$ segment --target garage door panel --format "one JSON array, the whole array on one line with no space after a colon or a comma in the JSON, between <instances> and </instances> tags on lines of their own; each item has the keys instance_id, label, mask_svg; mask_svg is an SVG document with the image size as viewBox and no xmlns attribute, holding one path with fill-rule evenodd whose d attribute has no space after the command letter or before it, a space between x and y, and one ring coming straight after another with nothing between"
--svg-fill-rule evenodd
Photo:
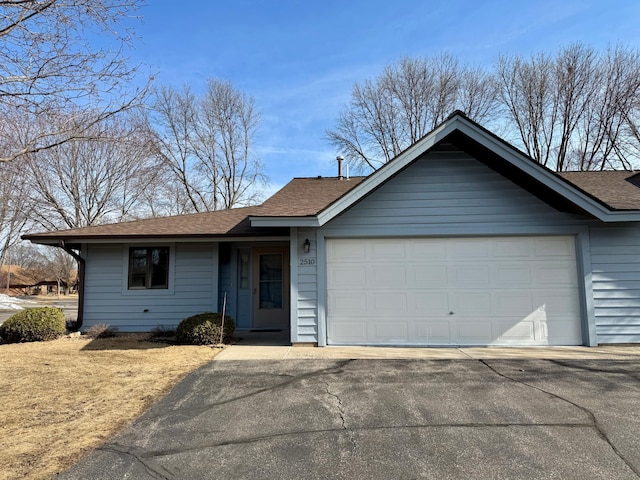
<instances>
[{"instance_id":1,"label":"garage door panel","mask_svg":"<svg viewBox=\"0 0 640 480\"><path fill-rule=\"evenodd\" d=\"M338 242L327 242L327 251L328 257L343 263L361 263L366 257L366 252L365 245L358 239L351 239L347 240L341 240Z\"/></svg>"},{"instance_id":2,"label":"garage door panel","mask_svg":"<svg viewBox=\"0 0 640 480\"><path fill-rule=\"evenodd\" d=\"M442 240L424 239L416 239L415 241L409 242L409 247L408 249L412 258L417 262L426 261L440 261L447 258L447 246L446 241Z\"/></svg>"},{"instance_id":3,"label":"garage door panel","mask_svg":"<svg viewBox=\"0 0 640 480\"><path fill-rule=\"evenodd\" d=\"M419 320L414 322L414 334L413 338L420 343L435 345L433 344L447 345L452 343L451 334L451 323L447 320L437 320L429 321Z\"/></svg>"},{"instance_id":4,"label":"garage door panel","mask_svg":"<svg viewBox=\"0 0 640 480\"><path fill-rule=\"evenodd\" d=\"M488 265L467 264L459 264L461 265L449 266L449 287L470 288L481 286L485 286L489 284L490 276Z\"/></svg>"},{"instance_id":5,"label":"garage door panel","mask_svg":"<svg viewBox=\"0 0 640 480\"><path fill-rule=\"evenodd\" d=\"M512 321L498 321L494 324L497 328L498 337L503 343L508 344L515 342L522 343L528 343L540 338L540 333L537 329L536 322L532 319L521 321L514 324Z\"/></svg>"},{"instance_id":6,"label":"garage door panel","mask_svg":"<svg viewBox=\"0 0 640 480\"><path fill-rule=\"evenodd\" d=\"M559 263L555 262L546 262L535 265L534 272L535 283L542 286L547 285L562 285L577 286L577 277L575 268L575 264L571 264L567 262L563 262Z\"/></svg>"},{"instance_id":7,"label":"garage door panel","mask_svg":"<svg viewBox=\"0 0 640 480\"><path fill-rule=\"evenodd\" d=\"M401 344L406 343L409 339L409 322L396 320L397 321L373 321L373 331L369 339L385 343L390 343Z\"/></svg>"},{"instance_id":8,"label":"garage door panel","mask_svg":"<svg viewBox=\"0 0 640 480\"><path fill-rule=\"evenodd\" d=\"M539 258L552 257L565 257L571 259L575 258L575 245L572 237L547 237L543 238L533 238L535 256Z\"/></svg>"},{"instance_id":9,"label":"garage door panel","mask_svg":"<svg viewBox=\"0 0 640 480\"><path fill-rule=\"evenodd\" d=\"M515 316L515 318L521 318L525 317L535 310L538 306L534 306L534 299L530 291L521 290L511 291L505 290L507 291L494 292L492 298L495 314L501 316L507 315L510 316Z\"/></svg>"},{"instance_id":10,"label":"garage door panel","mask_svg":"<svg viewBox=\"0 0 640 480\"><path fill-rule=\"evenodd\" d=\"M572 237L484 237L478 238L328 239L327 247L328 344L362 344L465 345L581 345L580 309L574 242ZM351 252L365 253L357 262L344 261L344 256Z\"/></svg>"},{"instance_id":11,"label":"garage door panel","mask_svg":"<svg viewBox=\"0 0 640 480\"><path fill-rule=\"evenodd\" d=\"M375 259L383 261L388 260L398 260L407 258L406 249L406 243L394 241L390 239L386 239L382 240L374 240L369 243L366 250L368 258Z\"/></svg>"},{"instance_id":12,"label":"garage door panel","mask_svg":"<svg viewBox=\"0 0 640 480\"><path fill-rule=\"evenodd\" d=\"M449 303L449 294L446 292L423 291L416 291L411 293L409 303L409 313L414 316L440 316L447 315L449 311L451 311Z\"/></svg>"},{"instance_id":13,"label":"garage door panel","mask_svg":"<svg viewBox=\"0 0 640 480\"><path fill-rule=\"evenodd\" d=\"M534 275L530 265L519 265L510 263L506 265L494 265L492 281L495 286L507 287L520 286L532 286Z\"/></svg>"},{"instance_id":14,"label":"garage door panel","mask_svg":"<svg viewBox=\"0 0 640 480\"><path fill-rule=\"evenodd\" d=\"M328 298L328 305L331 312L337 316L355 315L367 312L367 293L362 291L360 292L346 292L331 292Z\"/></svg>"},{"instance_id":15,"label":"garage door panel","mask_svg":"<svg viewBox=\"0 0 640 480\"><path fill-rule=\"evenodd\" d=\"M456 319L454 325L456 337L460 343L474 345L487 345L492 343L492 326L491 321L478 318L473 319L465 320Z\"/></svg>"},{"instance_id":16,"label":"garage door panel","mask_svg":"<svg viewBox=\"0 0 640 480\"><path fill-rule=\"evenodd\" d=\"M373 304L373 309L370 309L369 312L379 316L381 313L397 315L406 315L408 311L407 294L402 292L384 292L376 292L370 295L369 304Z\"/></svg>"},{"instance_id":17,"label":"garage door panel","mask_svg":"<svg viewBox=\"0 0 640 480\"><path fill-rule=\"evenodd\" d=\"M489 316L493 313L492 308L491 291L486 291L480 292L476 291L458 292L460 291L450 293L451 301L451 307L454 315L458 316L460 315Z\"/></svg>"},{"instance_id":18,"label":"garage door panel","mask_svg":"<svg viewBox=\"0 0 640 480\"><path fill-rule=\"evenodd\" d=\"M545 311L548 318L571 315L575 316L579 315L580 310L578 300L572 294L572 290L568 289L560 289L556 290L543 290L536 292L535 300L537 300L538 308Z\"/></svg>"},{"instance_id":19,"label":"garage door panel","mask_svg":"<svg viewBox=\"0 0 640 480\"><path fill-rule=\"evenodd\" d=\"M413 284L422 288L429 287L441 287L447 285L447 264L441 264L431 265L425 264L418 264L409 269L409 273L408 278Z\"/></svg>"},{"instance_id":20,"label":"garage door panel","mask_svg":"<svg viewBox=\"0 0 640 480\"><path fill-rule=\"evenodd\" d=\"M367 281L367 269L365 264L356 264L348 266L341 264L336 266L328 272L327 285L328 289L335 289L358 290L365 286Z\"/></svg>"},{"instance_id":21,"label":"garage door panel","mask_svg":"<svg viewBox=\"0 0 640 480\"><path fill-rule=\"evenodd\" d=\"M368 323L366 319L359 320L354 320L349 317L336 317L334 322L331 323L328 327L328 333L331 338L339 338L344 343L361 344L366 343Z\"/></svg>"},{"instance_id":22,"label":"garage door panel","mask_svg":"<svg viewBox=\"0 0 640 480\"><path fill-rule=\"evenodd\" d=\"M407 285L407 268L401 265L391 265L387 264L383 265L374 265L370 266L367 275L366 286L373 288L399 288L404 289Z\"/></svg>"},{"instance_id":23,"label":"garage door panel","mask_svg":"<svg viewBox=\"0 0 640 480\"><path fill-rule=\"evenodd\" d=\"M489 242L485 239L453 239L450 243L450 251L453 257L462 261L467 260L485 259L489 257Z\"/></svg>"},{"instance_id":24,"label":"garage door panel","mask_svg":"<svg viewBox=\"0 0 640 480\"><path fill-rule=\"evenodd\" d=\"M494 239L492 252L494 257L502 259L503 258L511 259L516 258L528 258L532 256L533 252L533 247L532 242L524 242L519 239Z\"/></svg>"},{"instance_id":25,"label":"garage door panel","mask_svg":"<svg viewBox=\"0 0 640 480\"><path fill-rule=\"evenodd\" d=\"M572 317L565 318L557 318L552 321L545 322L541 324L545 340L547 340L549 345L571 345L575 338L580 336L581 333L579 328Z\"/></svg>"}]
</instances>

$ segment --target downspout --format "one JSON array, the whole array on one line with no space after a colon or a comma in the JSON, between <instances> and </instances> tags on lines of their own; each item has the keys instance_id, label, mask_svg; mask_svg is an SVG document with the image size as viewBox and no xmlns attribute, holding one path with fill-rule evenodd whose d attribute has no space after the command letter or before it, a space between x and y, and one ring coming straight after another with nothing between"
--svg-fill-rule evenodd
<instances>
[{"instance_id":1,"label":"downspout","mask_svg":"<svg viewBox=\"0 0 640 480\"><path fill-rule=\"evenodd\" d=\"M75 259L78 263L78 310L77 319L72 328L74 331L78 331L82 327L84 312L84 295L85 273L85 259L73 250L65 245L64 240L60 240L58 247L61 248Z\"/></svg>"}]
</instances>

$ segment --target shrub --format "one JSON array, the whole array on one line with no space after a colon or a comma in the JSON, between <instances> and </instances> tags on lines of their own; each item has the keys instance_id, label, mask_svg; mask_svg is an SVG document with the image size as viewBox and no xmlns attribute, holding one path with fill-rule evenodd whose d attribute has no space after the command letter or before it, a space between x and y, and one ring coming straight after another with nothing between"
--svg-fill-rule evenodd
<instances>
[{"instance_id":1,"label":"shrub","mask_svg":"<svg viewBox=\"0 0 640 480\"><path fill-rule=\"evenodd\" d=\"M100 323L95 324L86 330L85 335L90 338L96 339L101 338L110 338L116 336L116 328L106 324Z\"/></svg>"},{"instance_id":2,"label":"shrub","mask_svg":"<svg viewBox=\"0 0 640 480\"><path fill-rule=\"evenodd\" d=\"M222 316L220 313L206 312L186 318L180 322L176 330L176 341L181 344L189 344L198 345L215 344L220 342L220 332L222 320ZM235 323L233 319L225 314L224 327L223 343L228 342L235 330Z\"/></svg>"},{"instance_id":3,"label":"shrub","mask_svg":"<svg viewBox=\"0 0 640 480\"><path fill-rule=\"evenodd\" d=\"M39 307L20 311L5 321L0 327L0 336L6 341L10 343L25 342L54 340L66 332L66 325L65 318L62 312L59 308L49 307Z\"/></svg>"}]
</instances>

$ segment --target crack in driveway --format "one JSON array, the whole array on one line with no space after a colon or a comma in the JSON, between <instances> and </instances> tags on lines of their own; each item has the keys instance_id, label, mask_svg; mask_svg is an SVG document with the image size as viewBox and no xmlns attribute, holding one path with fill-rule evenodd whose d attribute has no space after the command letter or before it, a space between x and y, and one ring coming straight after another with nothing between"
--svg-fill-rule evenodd
<instances>
[{"instance_id":1,"label":"crack in driveway","mask_svg":"<svg viewBox=\"0 0 640 480\"><path fill-rule=\"evenodd\" d=\"M288 378L287 380L277 384L255 390L245 394L236 396L212 403L208 403L199 407L186 407L180 409L185 410L194 415L198 415L206 412L214 408L250 398L265 393L284 388L298 382L317 376L328 374L337 374L342 373L344 367L355 360L352 359L336 361L332 366L297 375L283 374L279 374L276 376ZM160 412L149 411L146 415L149 420L158 420L175 414L176 410Z\"/></svg>"},{"instance_id":2,"label":"crack in driveway","mask_svg":"<svg viewBox=\"0 0 640 480\"><path fill-rule=\"evenodd\" d=\"M328 433L363 432L370 432L400 429L413 429L417 430L424 429L442 429L455 428L464 429L487 428L507 428L518 427L547 428L552 427L593 429L593 425L589 423L572 422L568 423L535 423L513 422L498 423L482 422L477 423L470 422L466 423L449 423L427 424L399 425L372 427L339 428L291 431L224 441L198 444L173 449L145 450L139 447L120 444L112 444L97 448L97 450L110 451L120 454L128 454L140 461L147 458L174 455L218 447L250 444L280 438Z\"/></svg>"},{"instance_id":3,"label":"crack in driveway","mask_svg":"<svg viewBox=\"0 0 640 480\"><path fill-rule=\"evenodd\" d=\"M326 384L326 390L327 394L335 398L337 402L338 409L338 413L340 417L342 424L342 428L349 433L349 438L354 451L356 451L358 446L353 434L353 431L348 428L347 425L343 403L340 397L336 394L330 391L330 386L329 382L325 382Z\"/></svg>"},{"instance_id":4,"label":"crack in driveway","mask_svg":"<svg viewBox=\"0 0 640 480\"><path fill-rule=\"evenodd\" d=\"M599 437L607 443L612 450L633 472L640 479L640 470L630 461L623 454L613 443L609 438L606 432L599 423L595 414L589 409L572 401L567 398L521 380L512 377L499 371L485 360L480 359L479 362L487 367L491 371L500 377L535 390L567 403L575 407L587 415L590 420L590 427L595 430Z\"/></svg>"},{"instance_id":5,"label":"crack in driveway","mask_svg":"<svg viewBox=\"0 0 640 480\"><path fill-rule=\"evenodd\" d=\"M325 374L337 374L342 373L342 368L343 368L354 360L349 359L335 362L335 364L329 367L304 373L299 375L289 375L289 379L281 383L256 390L252 392L227 399L214 403L208 404L204 410L206 410L210 408L224 405L248 398L264 393L287 387L292 384L306 379Z\"/></svg>"},{"instance_id":6,"label":"crack in driveway","mask_svg":"<svg viewBox=\"0 0 640 480\"><path fill-rule=\"evenodd\" d=\"M153 458L158 456L139 447L131 446L127 446L115 443L114 443L95 449L108 452L112 452L120 456L126 456L131 457L144 467L147 473L153 478L161 480L172 480L178 477L161 465L154 463Z\"/></svg>"}]
</instances>

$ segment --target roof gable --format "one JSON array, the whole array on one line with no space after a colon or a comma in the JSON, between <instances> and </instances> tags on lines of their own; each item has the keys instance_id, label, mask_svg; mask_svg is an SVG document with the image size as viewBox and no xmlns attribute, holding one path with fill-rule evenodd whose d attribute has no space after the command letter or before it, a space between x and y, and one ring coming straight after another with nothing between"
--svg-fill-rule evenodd
<instances>
[{"instance_id":1,"label":"roof gable","mask_svg":"<svg viewBox=\"0 0 640 480\"><path fill-rule=\"evenodd\" d=\"M605 222L620 221L640 221L640 193L636 192L638 201L625 203L628 206L634 205L630 210L622 211L571 183L571 178L565 178L536 162L525 154L468 118L461 112L455 112L446 121L373 174L318 214L318 226L324 225L363 198L438 145L449 142L465 144L467 148L483 149L501 164L489 165L509 178L514 178L519 185L530 184L532 193L539 189L538 196L543 192L546 202L554 204L563 204L569 209L578 210ZM623 172L630 176L631 172Z\"/></svg>"}]
</instances>

